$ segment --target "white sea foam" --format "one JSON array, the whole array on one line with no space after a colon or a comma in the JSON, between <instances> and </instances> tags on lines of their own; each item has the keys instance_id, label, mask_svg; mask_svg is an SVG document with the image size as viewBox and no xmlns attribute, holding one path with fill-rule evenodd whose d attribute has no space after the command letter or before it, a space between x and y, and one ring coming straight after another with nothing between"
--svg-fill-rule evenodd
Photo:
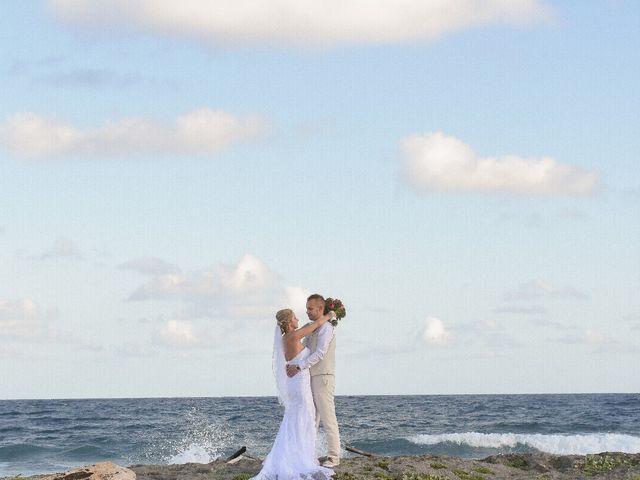
<instances>
[{"instance_id":1,"label":"white sea foam","mask_svg":"<svg viewBox=\"0 0 640 480\"><path fill-rule=\"evenodd\" d=\"M218 422L212 422L197 408L193 407L183 418L183 422L188 428L181 437L172 439L161 445L160 450L167 452L163 455L165 463L172 464L199 463L208 463L221 457L229 448L232 431L226 424ZM154 446L154 450L159 449Z\"/></svg>"},{"instance_id":2,"label":"white sea foam","mask_svg":"<svg viewBox=\"0 0 640 480\"><path fill-rule=\"evenodd\" d=\"M213 460L203 445L191 444L184 450L170 458L168 464L208 463Z\"/></svg>"},{"instance_id":3,"label":"white sea foam","mask_svg":"<svg viewBox=\"0 0 640 480\"><path fill-rule=\"evenodd\" d=\"M444 443L450 443L479 448L514 448L519 445L524 445L547 453L567 455L574 454L581 455L604 452L640 453L640 437L631 435L611 433L577 434L569 435L547 434L484 433L472 432L433 435L423 434L406 438L413 443L423 445L434 445Z\"/></svg>"}]
</instances>

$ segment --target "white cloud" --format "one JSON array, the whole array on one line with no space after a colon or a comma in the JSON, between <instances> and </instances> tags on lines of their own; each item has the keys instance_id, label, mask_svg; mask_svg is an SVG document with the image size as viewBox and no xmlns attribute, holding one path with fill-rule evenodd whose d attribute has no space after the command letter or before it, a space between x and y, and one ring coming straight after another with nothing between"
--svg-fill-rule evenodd
<instances>
[{"instance_id":1,"label":"white cloud","mask_svg":"<svg viewBox=\"0 0 640 480\"><path fill-rule=\"evenodd\" d=\"M485 319L483 320L476 320L466 323L457 324L452 329L458 344L465 344L465 350L471 351L475 350L482 351L480 355L493 357L502 355L508 350L525 346L518 338L513 335L513 329L508 327L493 319Z\"/></svg>"},{"instance_id":2,"label":"white cloud","mask_svg":"<svg viewBox=\"0 0 640 480\"><path fill-rule=\"evenodd\" d=\"M291 308L299 319L303 319L306 312L306 304L307 298L311 295L311 291L305 288L294 286L287 286L284 290L286 300L284 301L285 308Z\"/></svg>"},{"instance_id":3,"label":"white cloud","mask_svg":"<svg viewBox=\"0 0 640 480\"><path fill-rule=\"evenodd\" d=\"M23 340L37 339L49 336L54 336L55 332L51 329L48 323L49 318L55 315L55 311L43 312L31 298L25 298L16 300L0 300L0 338L16 339Z\"/></svg>"},{"instance_id":4,"label":"white cloud","mask_svg":"<svg viewBox=\"0 0 640 480\"><path fill-rule=\"evenodd\" d=\"M183 346L191 346L196 345L201 342L194 333L194 330L192 322L183 320L178 320L174 319L166 322L160 329L160 336L164 342L170 345Z\"/></svg>"},{"instance_id":5,"label":"white cloud","mask_svg":"<svg viewBox=\"0 0 640 480\"><path fill-rule=\"evenodd\" d=\"M258 117L239 118L223 111L201 108L178 117L170 124L143 118L125 118L95 129L82 129L62 121L45 118L33 113L19 113L12 116L0 125L0 144L16 157L31 159L45 159L59 157L100 157L125 156L150 153L213 154L232 144L255 138L262 129L264 122Z\"/></svg>"},{"instance_id":6,"label":"white cloud","mask_svg":"<svg viewBox=\"0 0 640 480\"><path fill-rule=\"evenodd\" d=\"M212 293L213 287L206 273L195 272L191 274L165 274L157 275L145 284L139 287L130 295L129 300L167 299L173 297L178 297L182 295L192 295Z\"/></svg>"},{"instance_id":7,"label":"white cloud","mask_svg":"<svg viewBox=\"0 0 640 480\"><path fill-rule=\"evenodd\" d=\"M29 158L35 158L47 156L57 156L71 152L75 146L81 143L83 134L76 128L64 123L44 118L32 113L20 113L11 117L0 125L0 145L4 146L8 151L17 156Z\"/></svg>"},{"instance_id":8,"label":"white cloud","mask_svg":"<svg viewBox=\"0 0 640 480\"><path fill-rule=\"evenodd\" d=\"M615 341L612 337L603 334L597 331L591 329L587 329L585 333L585 338L588 344L592 344L599 345L606 344L615 343Z\"/></svg>"},{"instance_id":9,"label":"white cloud","mask_svg":"<svg viewBox=\"0 0 640 480\"><path fill-rule=\"evenodd\" d=\"M570 335L562 337L558 339L559 343L574 345L581 345L594 347L594 352L599 353L640 353L640 348L635 344L631 344L622 342L605 333L592 329L587 329L576 335Z\"/></svg>"},{"instance_id":10,"label":"white cloud","mask_svg":"<svg viewBox=\"0 0 640 480\"><path fill-rule=\"evenodd\" d=\"M433 192L495 192L528 195L589 195L595 193L599 185L599 174L574 166L562 164L550 157L536 158L525 158L514 155L506 155L499 157L479 157L471 147L458 139L440 132L412 135L400 140L404 159L404 178L411 186L420 191Z\"/></svg>"},{"instance_id":11,"label":"white cloud","mask_svg":"<svg viewBox=\"0 0 640 480\"><path fill-rule=\"evenodd\" d=\"M39 255L37 258L41 260L46 260L52 258L76 258L80 257L80 252L73 241L64 237L60 237L55 240L53 245L48 249Z\"/></svg>"},{"instance_id":12,"label":"white cloud","mask_svg":"<svg viewBox=\"0 0 640 480\"><path fill-rule=\"evenodd\" d=\"M427 317L424 321L423 339L428 343L433 344L443 344L448 342L451 338L451 334L447 331L442 320L435 317Z\"/></svg>"},{"instance_id":13,"label":"white cloud","mask_svg":"<svg viewBox=\"0 0 640 480\"><path fill-rule=\"evenodd\" d=\"M252 255L246 254L240 260L236 266L225 266L219 270L219 275L222 286L229 291L235 293L239 293L267 289L276 281L276 276L260 259Z\"/></svg>"},{"instance_id":14,"label":"white cloud","mask_svg":"<svg viewBox=\"0 0 640 480\"><path fill-rule=\"evenodd\" d=\"M540 0L380 0L374 2L359 0L217 0L213 2L198 0L184 0L177 2L166 0L114 0L97 2L93 0L48 0L49 10L64 22L84 26L112 26L148 32L161 36L190 38L210 44L273 44L299 46L326 46L364 44L392 44L404 42L432 41L444 35L469 28L498 23L523 24L548 20L551 16L551 9Z\"/></svg>"},{"instance_id":15,"label":"white cloud","mask_svg":"<svg viewBox=\"0 0 640 480\"><path fill-rule=\"evenodd\" d=\"M303 309L307 291L301 287L285 285L279 275L274 272L259 258L250 254L244 254L236 264L230 265L223 264L192 272L159 274L154 276L146 283L137 288L129 297L131 301L154 300L176 300L184 302L190 310L182 315L195 318L271 318L277 309L284 308ZM300 305L291 303L300 301Z\"/></svg>"},{"instance_id":16,"label":"white cloud","mask_svg":"<svg viewBox=\"0 0 640 480\"><path fill-rule=\"evenodd\" d=\"M604 338L601 334L593 332L592 330L586 330L576 334L566 335L560 338L559 337L559 342L565 344L574 344L591 345L601 343L605 343Z\"/></svg>"},{"instance_id":17,"label":"white cloud","mask_svg":"<svg viewBox=\"0 0 640 480\"><path fill-rule=\"evenodd\" d=\"M64 345L68 352L71 344L72 351L87 350L96 352L104 349L102 345L89 342L73 333L60 329L57 322L59 315L58 308L44 308L30 297L18 299L0 300L0 355L5 353L15 356L27 356L31 358L44 354L47 349L41 347L55 345ZM25 348L26 345L35 346L34 348Z\"/></svg>"},{"instance_id":18,"label":"white cloud","mask_svg":"<svg viewBox=\"0 0 640 480\"><path fill-rule=\"evenodd\" d=\"M508 292L504 295L505 300L512 301L527 301L548 299L555 298L578 299L586 299L590 298L588 295L570 286L562 287L554 287L544 280L539 279L535 279L522 284L515 290Z\"/></svg>"},{"instance_id":19,"label":"white cloud","mask_svg":"<svg viewBox=\"0 0 640 480\"><path fill-rule=\"evenodd\" d=\"M180 269L176 266L156 257L146 256L148 257L140 257L132 260L120 265L119 269L127 269L136 271L143 274L155 276L166 274L172 274L179 273Z\"/></svg>"}]
</instances>

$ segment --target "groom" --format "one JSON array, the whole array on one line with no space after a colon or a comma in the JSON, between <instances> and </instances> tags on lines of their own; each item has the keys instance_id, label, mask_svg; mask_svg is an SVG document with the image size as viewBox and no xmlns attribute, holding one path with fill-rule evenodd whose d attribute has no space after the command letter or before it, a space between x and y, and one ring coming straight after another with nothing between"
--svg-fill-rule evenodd
<instances>
[{"instance_id":1,"label":"groom","mask_svg":"<svg viewBox=\"0 0 640 480\"><path fill-rule=\"evenodd\" d=\"M329 322L327 322L304 339L304 343L312 352L304 363L297 365L287 365L287 375L292 377L301 370L310 368L312 394L316 408L316 428L321 422L327 435L328 453L321 465L330 468L340 464L340 440L335 410L334 396L335 386L335 343L334 326ZM320 294L313 294L307 298L306 309L308 318L312 321L319 319L324 314L325 300Z\"/></svg>"}]
</instances>

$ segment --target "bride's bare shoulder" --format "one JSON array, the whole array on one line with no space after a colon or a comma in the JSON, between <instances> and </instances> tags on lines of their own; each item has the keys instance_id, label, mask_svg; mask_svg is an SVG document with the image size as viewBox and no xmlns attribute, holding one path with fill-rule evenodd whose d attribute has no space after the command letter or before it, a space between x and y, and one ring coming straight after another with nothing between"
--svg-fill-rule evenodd
<instances>
[{"instance_id":1,"label":"bride's bare shoulder","mask_svg":"<svg viewBox=\"0 0 640 480\"><path fill-rule=\"evenodd\" d=\"M288 332L283 335L283 339L285 343L293 343L297 340L296 339L295 335L293 335L293 332Z\"/></svg>"}]
</instances>

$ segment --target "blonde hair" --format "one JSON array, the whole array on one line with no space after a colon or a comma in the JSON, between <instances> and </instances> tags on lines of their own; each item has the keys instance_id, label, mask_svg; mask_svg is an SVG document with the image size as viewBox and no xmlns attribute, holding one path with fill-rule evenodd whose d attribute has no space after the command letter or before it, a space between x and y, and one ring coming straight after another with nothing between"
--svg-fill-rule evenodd
<instances>
[{"instance_id":1,"label":"blonde hair","mask_svg":"<svg viewBox=\"0 0 640 480\"><path fill-rule=\"evenodd\" d=\"M293 318L294 312L290 309L283 309L276 312L276 317L277 323L280 328L282 333L286 333L288 326Z\"/></svg>"}]
</instances>

